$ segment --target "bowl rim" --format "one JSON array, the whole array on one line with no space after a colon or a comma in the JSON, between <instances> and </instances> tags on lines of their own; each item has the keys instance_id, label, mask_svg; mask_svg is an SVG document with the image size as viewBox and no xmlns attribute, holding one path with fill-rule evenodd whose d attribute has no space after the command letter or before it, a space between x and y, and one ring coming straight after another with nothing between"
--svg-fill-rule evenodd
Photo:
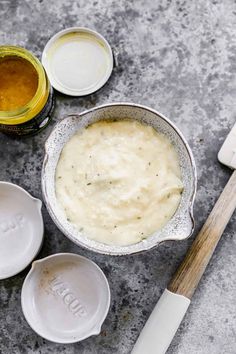
<instances>
[{"instance_id":1,"label":"bowl rim","mask_svg":"<svg viewBox=\"0 0 236 354\"><path fill-rule=\"evenodd\" d=\"M193 215L193 206L197 188L197 171L195 161L190 146L181 132L167 117L156 110L144 105L130 102L120 101L122 102L117 102L104 104L85 110L80 113L69 114L62 118L53 128L45 142L45 154L42 168L41 183L43 199L48 211L53 221L66 237L76 244L84 248L97 253L108 255L120 256L132 254L137 254L154 248L166 241L178 241L189 238L192 234L194 230L195 223ZM50 203L48 200L45 185L45 168L49 157L48 152L48 143L51 137L58 127L61 124L70 117L78 116L81 118L89 113L105 108L114 107L117 106L123 106L139 108L150 112L158 116L168 124L176 133L182 141L189 157L193 179L193 182L190 195L188 200L189 204L186 208L186 214L189 220L190 227L187 236L182 238L169 237L158 241L154 244L147 247L143 241L143 247L138 250L129 250L133 246L139 244L139 243L126 246L118 246L101 244L108 248L125 248L126 251L102 250L82 242L69 233L62 223L61 224L51 207ZM97 244L100 242L93 241Z\"/></svg>"}]
</instances>

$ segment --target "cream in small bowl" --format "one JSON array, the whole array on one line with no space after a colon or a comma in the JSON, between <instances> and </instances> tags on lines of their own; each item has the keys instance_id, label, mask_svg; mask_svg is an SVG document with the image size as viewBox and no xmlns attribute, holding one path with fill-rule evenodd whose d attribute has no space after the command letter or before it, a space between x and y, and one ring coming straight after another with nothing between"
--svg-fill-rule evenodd
<instances>
[{"instance_id":1,"label":"cream in small bowl","mask_svg":"<svg viewBox=\"0 0 236 354\"><path fill-rule=\"evenodd\" d=\"M196 169L193 157L189 146L182 134L171 121L156 111L150 108L132 103L125 103L121 102L99 106L83 112L79 114L69 115L57 123L46 142L45 147L46 152L42 169L42 190L45 203L49 213L55 223L62 232L67 237L76 244L85 248L99 253L113 255L124 255L136 253L153 248L164 241L171 240L182 240L190 236L193 230L194 225L192 211L194 199L196 191ZM141 124L151 127L160 134L166 137L173 147L177 154L181 173L181 181L183 185L183 189L180 200L176 210L173 215L164 226L159 229L154 231L151 235L146 234L141 241L123 246L115 243L107 244L88 237L82 228L77 226L69 220L60 202L56 193L57 173L57 167L64 148L71 138L88 127L99 121L107 121L114 122L114 120L123 121L132 120ZM129 185L135 185L136 179L139 175L140 166L135 173L133 180Z\"/></svg>"},{"instance_id":2,"label":"cream in small bowl","mask_svg":"<svg viewBox=\"0 0 236 354\"><path fill-rule=\"evenodd\" d=\"M98 242L110 245L126 246L140 242L164 226L174 214L180 202L183 186L178 156L176 151L168 138L164 135L158 132L152 127L133 120L100 121L80 130L70 138L63 148L56 169L56 196L66 215L68 221L72 223L87 237Z\"/></svg>"}]
</instances>

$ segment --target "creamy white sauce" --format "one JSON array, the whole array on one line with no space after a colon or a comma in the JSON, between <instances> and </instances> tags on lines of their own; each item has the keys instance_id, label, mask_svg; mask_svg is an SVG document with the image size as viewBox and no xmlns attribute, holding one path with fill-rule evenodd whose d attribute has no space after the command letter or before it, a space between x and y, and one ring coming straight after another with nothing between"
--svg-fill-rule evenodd
<instances>
[{"instance_id":1,"label":"creamy white sauce","mask_svg":"<svg viewBox=\"0 0 236 354\"><path fill-rule=\"evenodd\" d=\"M75 225L88 237L99 242L114 245L127 245L136 243L162 228L174 214L179 204L183 187L177 153L167 137L157 132L151 127L132 121L105 122L104 121L95 123L74 135L64 146L56 170L56 195L67 216L68 220Z\"/></svg>"}]
</instances>

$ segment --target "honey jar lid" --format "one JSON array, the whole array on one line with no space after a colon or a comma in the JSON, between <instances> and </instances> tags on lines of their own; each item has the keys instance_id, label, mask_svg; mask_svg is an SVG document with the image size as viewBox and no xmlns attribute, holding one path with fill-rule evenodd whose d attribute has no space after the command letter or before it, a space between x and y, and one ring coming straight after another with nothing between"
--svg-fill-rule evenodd
<instances>
[{"instance_id":1,"label":"honey jar lid","mask_svg":"<svg viewBox=\"0 0 236 354\"><path fill-rule=\"evenodd\" d=\"M103 272L95 263L84 257L70 253L58 253L33 262L32 267L24 282L22 289L21 298L22 310L27 321L34 331L44 338L57 343L74 343L82 340L92 335L96 335L100 333L101 327L109 309L110 303L110 292L107 280Z\"/></svg>"},{"instance_id":2,"label":"honey jar lid","mask_svg":"<svg viewBox=\"0 0 236 354\"><path fill-rule=\"evenodd\" d=\"M1 181L0 184L0 238L1 242L0 253L0 279L4 279L16 275L28 266L36 256L42 246L44 226L41 211L42 202L38 199L34 198L22 188L14 184Z\"/></svg>"},{"instance_id":3,"label":"honey jar lid","mask_svg":"<svg viewBox=\"0 0 236 354\"><path fill-rule=\"evenodd\" d=\"M102 35L90 29L82 27L73 27L61 31L54 35L45 46L42 56L42 62L52 86L62 93L73 96L84 96L92 93L98 90L106 83L110 76L113 69L113 55L110 45Z\"/></svg>"}]
</instances>

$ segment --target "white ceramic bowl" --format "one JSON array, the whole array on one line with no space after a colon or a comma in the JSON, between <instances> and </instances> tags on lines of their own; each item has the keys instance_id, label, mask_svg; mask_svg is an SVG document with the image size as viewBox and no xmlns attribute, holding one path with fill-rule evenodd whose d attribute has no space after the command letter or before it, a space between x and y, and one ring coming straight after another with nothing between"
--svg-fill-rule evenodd
<instances>
[{"instance_id":1,"label":"white ceramic bowl","mask_svg":"<svg viewBox=\"0 0 236 354\"><path fill-rule=\"evenodd\" d=\"M95 263L84 257L70 253L60 253L52 255L40 260L33 262L31 270L25 279L22 289L21 298L22 310L27 321L34 331L44 338L57 343L72 343L80 341L90 336L100 334L101 326L108 312L110 304L110 292L107 280L103 272Z\"/></svg>"},{"instance_id":2,"label":"white ceramic bowl","mask_svg":"<svg viewBox=\"0 0 236 354\"><path fill-rule=\"evenodd\" d=\"M4 279L17 274L28 266L36 256L40 249L43 241L44 226L41 211L42 202L40 200L33 197L21 187L11 183L0 181L0 238L1 242L0 251L0 279Z\"/></svg>"},{"instance_id":3,"label":"white ceramic bowl","mask_svg":"<svg viewBox=\"0 0 236 354\"><path fill-rule=\"evenodd\" d=\"M196 169L194 160L189 146L184 137L173 123L165 117L156 111L147 107L131 103L114 103L93 108L78 115L71 115L60 121L55 127L51 133L45 145L46 151L45 157L42 169L42 190L46 206L53 220L65 235L75 243L96 252L113 255L121 255L135 253L150 249L164 241L169 240L181 240L190 236L193 230L194 224L192 211L194 199L196 191ZM66 142L79 130L97 121L104 120L125 119L133 119L152 126L155 129L167 136L174 146L178 154L182 175L184 190L182 194L181 201L175 214L163 228L157 231L146 239L138 243L126 246L117 246L103 244L90 239L84 235L72 224L67 219L65 214L57 200L55 192L55 173L60 154Z\"/></svg>"}]
</instances>

